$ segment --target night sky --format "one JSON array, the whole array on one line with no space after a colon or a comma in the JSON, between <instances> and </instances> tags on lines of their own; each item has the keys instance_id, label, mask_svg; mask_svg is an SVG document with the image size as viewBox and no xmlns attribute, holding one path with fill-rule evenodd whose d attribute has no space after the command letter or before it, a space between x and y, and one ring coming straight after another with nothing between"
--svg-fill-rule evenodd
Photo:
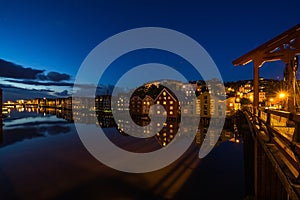
<instances>
[{"instance_id":1,"label":"night sky","mask_svg":"<svg viewBox=\"0 0 300 200\"><path fill-rule=\"evenodd\" d=\"M183 33L193 38L205 48L214 60L220 71L224 81L232 81L248 79L252 79L252 64L242 67L233 67L232 60L233 60L286 30L300 23L300 1L230 1L145 1L141 0L137 1L64 1L60 0L46 1L4 1L0 0L0 86L4 91L4 100L36 97L50 97L67 96L71 94L72 84L79 68L84 59L92 49L104 40L113 35L129 29L148 26L169 28ZM260 76L267 78L282 79L284 65L281 61L264 65L260 70ZM138 60L141 64L150 55L138 53L134 56L129 56L115 67L127 67ZM154 60L168 63L168 56L159 56L159 52L155 52ZM185 68L185 63L179 60L172 64ZM106 77L106 83L111 82Z\"/></svg>"}]
</instances>

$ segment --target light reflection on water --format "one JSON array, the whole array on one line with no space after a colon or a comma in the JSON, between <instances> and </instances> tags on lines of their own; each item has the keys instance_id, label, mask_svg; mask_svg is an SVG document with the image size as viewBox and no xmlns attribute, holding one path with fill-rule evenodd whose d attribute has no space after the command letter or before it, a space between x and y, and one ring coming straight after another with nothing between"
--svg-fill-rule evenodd
<instances>
[{"instance_id":1,"label":"light reflection on water","mask_svg":"<svg viewBox=\"0 0 300 200\"><path fill-rule=\"evenodd\" d=\"M8 117L3 120L4 124L0 140L0 148L9 145L29 139L45 137L52 135L56 135L68 133L74 128L73 119L72 111L66 110L47 109L43 108L42 109L34 108L26 108L28 109L16 110L14 109L10 110ZM110 128L118 128L114 132L120 134L111 134L111 130L107 135L107 131L104 131L109 139L117 145L129 151L140 152L138 149L131 149L127 144L131 142L135 143L140 142L150 145L151 143L153 148L149 148L148 151L153 151L165 146L171 142L177 132L178 128L182 122L174 121L168 121L162 125L162 130L155 135L147 139L137 138L131 136L122 131L122 127L127 125L127 122L118 123L118 127L115 123L111 115L105 115L97 113L93 117L97 116L98 120L97 125L105 129ZM219 139L217 137L218 142L217 145L228 140L234 142L239 142L238 137L240 136L230 131L224 130ZM200 130L201 124L196 134L195 143L200 147L205 137L205 129ZM129 128L128 130L135 131ZM85 120L88 122L91 120ZM73 133L77 131L72 131ZM78 115L74 117L78 117Z\"/></svg>"},{"instance_id":2,"label":"light reflection on water","mask_svg":"<svg viewBox=\"0 0 300 200\"><path fill-rule=\"evenodd\" d=\"M118 189L130 184L132 180L143 180L142 185L141 183L133 184L132 188L127 188L133 196L140 185L147 187L147 182L157 181L158 186L160 184L161 176L165 174L164 170L150 175L147 181L144 176L140 179L135 176L121 173L120 178L114 180L116 172L103 166L91 158L82 145L76 133L74 125L69 118L65 120L63 116L71 116L60 111L56 113L52 110L45 110L39 111L35 110L19 112L15 110L11 110L9 117L4 119L3 133L0 139L0 179L4 181L0 184L0 192L6 197L21 197L25 194L32 198L36 194L40 198L50 187L52 193L49 192L48 197L58 197L54 195L68 194L67 196L76 197L76 192L83 191L88 191L95 195L102 194L103 190L98 189L105 187L107 191L111 191L106 199L110 198L116 194L120 194L120 198L124 196ZM219 194L215 191L221 190L220 195L235 188L238 198L234 198L234 194L230 194L231 199L240 199L239 197L243 196L243 185L242 168L240 168L242 162L241 145L235 143L237 138L232 131L224 131L218 142L217 147L209 156L204 159L204 164L200 164L199 170L194 173L190 182L191 187L185 187L183 191L187 191L192 195L192 190L199 191L199 197L207 193L212 194ZM109 119L104 117L103 121L99 121L105 128L107 136L113 141L125 149L138 151L134 147L144 146L148 152L155 148L161 148L161 138L154 137L143 141L132 137L119 134ZM95 185L91 184L88 189L84 187L83 183L88 182L94 183L95 176L100 183ZM152 187L144 189L142 193L152 194ZM225 176L222 170L224 168L228 172L234 170L234 173L229 173ZM228 184L234 177L236 180L235 184ZM60 188L56 190L53 184L59 185L61 183ZM113 186L106 185L108 181L111 181ZM129 146L134 142L138 142L138 145ZM73 192L74 185L79 188ZM185 170L190 170L190 164L185 164L189 168ZM194 140L201 140L201 135ZM180 167L174 167L175 170L185 165L180 165ZM17 188L18 192L14 193L14 188ZM215 169L214 175L209 174ZM135 199L131 195L129 199ZM233 156L238 152L238 156ZM221 175L225 178L220 179ZM198 188L199 183L201 187ZM187 194L183 192L184 196Z\"/></svg>"},{"instance_id":3,"label":"light reflection on water","mask_svg":"<svg viewBox=\"0 0 300 200\"><path fill-rule=\"evenodd\" d=\"M38 110L29 108L31 110L11 110L8 117L3 120L2 134L2 141L0 144L0 148L27 140L38 138L44 138L51 135L56 135L64 133L69 133L71 128L72 124L63 118L59 118L55 115L51 114L47 114L46 112L42 112Z\"/></svg>"}]
</instances>

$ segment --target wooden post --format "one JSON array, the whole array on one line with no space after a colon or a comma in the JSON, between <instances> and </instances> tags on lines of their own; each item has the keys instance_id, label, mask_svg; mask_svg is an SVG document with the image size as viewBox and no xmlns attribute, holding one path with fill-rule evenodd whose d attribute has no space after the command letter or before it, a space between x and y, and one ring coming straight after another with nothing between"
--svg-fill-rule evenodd
<instances>
[{"instance_id":1,"label":"wooden post","mask_svg":"<svg viewBox=\"0 0 300 200\"><path fill-rule=\"evenodd\" d=\"M285 61L286 66L284 70L284 80L287 86L286 91L287 89L288 95L287 107L284 109L287 110L289 112L295 112L296 110L295 102L296 102L295 98L296 94L295 95L296 89L295 91L296 85L296 77L295 79L296 74L294 73L296 73L295 69L297 64L297 59L294 58L296 57L291 56L287 56L287 58L283 60Z\"/></svg>"},{"instance_id":2,"label":"wooden post","mask_svg":"<svg viewBox=\"0 0 300 200\"><path fill-rule=\"evenodd\" d=\"M300 142L300 122L295 122L295 127L293 137L293 141L296 142Z\"/></svg>"},{"instance_id":3,"label":"wooden post","mask_svg":"<svg viewBox=\"0 0 300 200\"><path fill-rule=\"evenodd\" d=\"M259 102L259 68L261 64L261 63L257 62L259 61L254 60L254 64L253 81L253 90L254 94L253 99L253 106L254 108L258 108Z\"/></svg>"},{"instance_id":4,"label":"wooden post","mask_svg":"<svg viewBox=\"0 0 300 200\"><path fill-rule=\"evenodd\" d=\"M268 113L267 114L266 124L269 126L271 125L271 115L272 114Z\"/></svg>"}]
</instances>

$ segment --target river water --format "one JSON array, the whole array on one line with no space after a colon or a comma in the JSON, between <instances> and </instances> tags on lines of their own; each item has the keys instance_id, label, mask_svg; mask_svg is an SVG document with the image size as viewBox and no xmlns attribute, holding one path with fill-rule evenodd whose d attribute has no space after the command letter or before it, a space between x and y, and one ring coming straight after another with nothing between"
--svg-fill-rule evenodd
<instances>
[{"instance_id":1,"label":"river water","mask_svg":"<svg viewBox=\"0 0 300 200\"><path fill-rule=\"evenodd\" d=\"M187 152L178 160L169 166L157 171L141 174L134 174L122 172L109 168L98 161L86 150L80 140L72 120L72 114L54 110L23 109L19 110L11 109L7 118L3 119L3 126L0 132L0 193L2 199L62 199L70 198L99 199L220 199L244 199L245 183L243 152L243 140L239 135L230 131L224 131L214 149L202 160L197 157L199 148L194 142ZM107 136L121 145L135 143L119 133L115 127L103 117L100 122L105 128ZM162 148L162 143L157 139L139 141L138 145L122 145L126 148L146 148L148 142L154 144L154 149Z\"/></svg>"}]
</instances>

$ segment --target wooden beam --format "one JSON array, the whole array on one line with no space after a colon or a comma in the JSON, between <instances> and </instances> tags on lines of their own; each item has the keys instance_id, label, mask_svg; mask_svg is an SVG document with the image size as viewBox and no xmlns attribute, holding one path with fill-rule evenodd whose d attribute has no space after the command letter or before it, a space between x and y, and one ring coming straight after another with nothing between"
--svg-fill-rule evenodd
<instances>
[{"instance_id":1,"label":"wooden beam","mask_svg":"<svg viewBox=\"0 0 300 200\"><path fill-rule=\"evenodd\" d=\"M300 24L297 24L297 25L281 34L265 43L259 46L253 50L238 58L232 62L234 66L244 65L252 61L257 57L262 57L266 54L265 53L267 49L267 52L272 50L278 47L288 43L293 39L297 38L295 42L299 43L300 42ZM295 55L300 53L300 49L296 49L295 51ZM294 46L298 47L299 45L298 43Z\"/></svg>"}]
</instances>

